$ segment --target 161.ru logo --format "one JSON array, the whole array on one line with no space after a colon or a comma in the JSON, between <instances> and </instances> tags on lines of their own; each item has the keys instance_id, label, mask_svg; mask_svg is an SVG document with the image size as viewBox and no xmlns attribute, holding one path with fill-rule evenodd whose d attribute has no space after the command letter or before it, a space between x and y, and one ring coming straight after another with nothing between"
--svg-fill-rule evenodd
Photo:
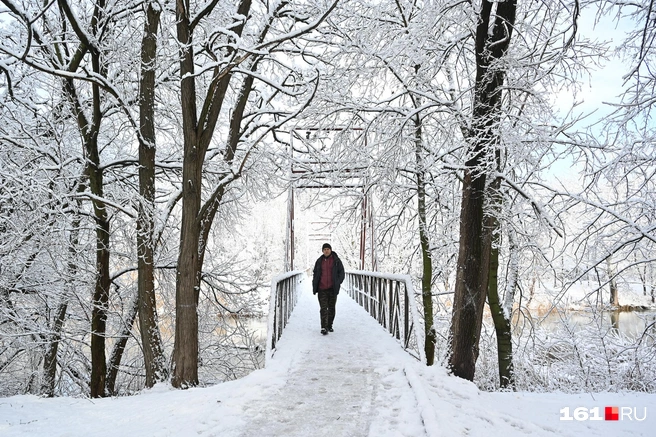
<instances>
[{"instance_id":1,"label":"161.ru logo","mask_svg":"<svg viewBox=\"0 0 656 437\"><path fill-rule=\"evenodd\" d=\"M629 420L644 421L647 417L647 409L645 406L642 412L637 407L622 407L608 406L603 408L603 414L601 407L588 408L584 407L576 407L572 409L569 407L562 408L560 411L560 421L573 421L604 420L608 421Z\"/></svg>"}]
</instances>

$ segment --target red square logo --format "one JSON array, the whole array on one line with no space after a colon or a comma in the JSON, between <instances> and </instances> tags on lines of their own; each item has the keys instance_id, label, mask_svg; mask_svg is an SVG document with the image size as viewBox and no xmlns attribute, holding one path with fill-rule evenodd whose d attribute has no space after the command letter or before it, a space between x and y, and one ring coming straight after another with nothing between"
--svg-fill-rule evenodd
<instances>
[{"instance_id":1,"label":"red square logo","mask_svg":"<svg viewBox=\"0 0 656 437\"><path fill-rule=\"evenodd\" d=\"M619 420L619 408L617 407L605 407L605 420L608 421L615 421Z\"/></svg>"}]
</instances>

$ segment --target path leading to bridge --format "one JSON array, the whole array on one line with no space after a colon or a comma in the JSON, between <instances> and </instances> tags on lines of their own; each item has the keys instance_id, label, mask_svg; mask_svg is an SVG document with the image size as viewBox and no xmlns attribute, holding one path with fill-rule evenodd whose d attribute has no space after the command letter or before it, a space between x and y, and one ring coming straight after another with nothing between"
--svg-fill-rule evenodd
<instances>
[{"instance_id":1,"label":"path leading to bridge","mask_svg":"<svg viewBox=\"0 0 656 437\"><path fill-rule=\"evenodd\" d=\"M493 437L538 436L604 437L608 435L652 436L656 425L656 395L634 393L621 394L613 393L569 395L554 393L481 393L472 383L450 376L439 366L427 367L408 355L381 326L343 292L338 299L334 333L324 336L319 333L319 306L306 281L302 285L300 299L278 344L278 350L265 369L258 370L241 379L210 387L179 390L160 384L135 396L100 399L56 398L44 399L33 396L0 397L0 435L4 437L64 436L69 437L188 437L321 437L407 437L468 436ZM562 421L560 411L565 407L602 407L606 405L634 407L648 411L646 421Z\"/></svg>"}]
</instances>

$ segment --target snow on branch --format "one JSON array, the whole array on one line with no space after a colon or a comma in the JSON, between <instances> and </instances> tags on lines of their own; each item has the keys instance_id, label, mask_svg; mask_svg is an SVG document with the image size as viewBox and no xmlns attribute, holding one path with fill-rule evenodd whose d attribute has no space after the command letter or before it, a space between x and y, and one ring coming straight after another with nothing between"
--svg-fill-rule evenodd
<instances>
[{"instance_id":1,"label":"snow on branch","mask_svg":"<svg viewBox=\"0 0 656 437\"><path fill-rule=\"evenodd\" d=\"M95 200L101 202L106 205L110 206L124 213L132 218L137 218L135 213L124 208L123 206L113 202L103 197L99 196L93 194L88 192L76 194L69 196L75 199L83 198L91 200Z\"/></svg>"},{"instance_id":2,"label":"snow on branch","mask_svg":"<svg viewBox=\"0 0 656 437\"><path fill-rule=\"evenodd\" d=\"M564 237L562 233L552 219L546 212L543 207L536 202L530 195L519 186L511 180L501 173L496 172L491 175L495 178L498 177L505 181L505 182L519 194L527 200L528 200L538 216L544 219L547 223L554 231L558 236L562 238Z\"/></svg>"}]
</instances>

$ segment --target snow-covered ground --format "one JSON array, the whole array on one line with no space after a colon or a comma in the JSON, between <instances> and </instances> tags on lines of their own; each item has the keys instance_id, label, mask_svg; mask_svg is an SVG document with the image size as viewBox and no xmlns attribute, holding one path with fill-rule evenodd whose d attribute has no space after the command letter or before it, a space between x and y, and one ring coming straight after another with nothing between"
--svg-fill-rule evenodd
<instances>
[{"instance_id":1,"label":"snow-covered ground","mask_svg":"<svg viewBox=\"0 0 656 437\"><path fill-rule=\"evenodd\" d=\"M33 396L18 396L0 399L0 436L253 436L374 436L378 437L463 436L622 436L654 436L656 427L656 394L604 393L574 395L523 393L491 393L479 391L472 383L450 376L440 367L426 367L405 353L393 338L343 292L338 299L334 333L324 336L319 333L318 304L305 281L298 304L267 368L256 371L244 378L207 388L198 388L181 391L162 384L131 397L99 399L54 398L44 399ZM620 421L603 421L606 406L620 408ZM599 416L603 420L580 420L586 412ZM573 420L560 420L567 416Z\"/></svg>"}]
</instances>

